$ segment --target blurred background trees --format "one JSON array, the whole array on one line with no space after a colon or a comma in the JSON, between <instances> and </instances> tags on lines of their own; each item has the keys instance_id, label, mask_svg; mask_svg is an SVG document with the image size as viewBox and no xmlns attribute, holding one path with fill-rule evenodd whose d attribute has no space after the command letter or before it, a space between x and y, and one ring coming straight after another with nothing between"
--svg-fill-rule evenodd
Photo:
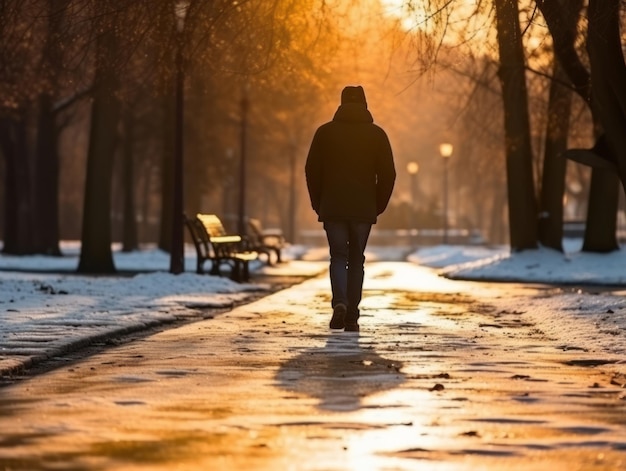
<instances>
[{"instance_id":1,"label":"blurred background trees","mask_svg":"<svg viewBox=\"0 0 626 471\"><path fill-rule=\"evenodd\" d=\"M621 36L624 3L620 1L410 0L260 0L234 1L11 0L0 2L0 230L5 254L60 254L59 239L82 240L81 272L114 272L110 243L121 242L125 250L133 250L143 243L155 243L164 250L171 249L177 52L184 71L184 212L215 212L235 228L240 193L241 133L245 125L246 212L268 226L281 227L291 242L300 242L302 230L319 228L309 205L302 169L315 127L332 118L344 85L363 84L374 119L390 133L399 177L392 201L377 227L381 229L439 229L445 216L449 227L480 231L489 243L509 243L515 251L543 245L562 251L563 220L586 220L585 250L604 251L616 250L622 194L617 184L626 174L624 70ZM453 144L453 154L445 164L437 149L442 142ZM177 29L176 10L185 7L184 29ZM445 167L449 173L446 199L442 182ZM407 164L417 162L419 171L410 175Z\"/></svg>"}]
</instances>

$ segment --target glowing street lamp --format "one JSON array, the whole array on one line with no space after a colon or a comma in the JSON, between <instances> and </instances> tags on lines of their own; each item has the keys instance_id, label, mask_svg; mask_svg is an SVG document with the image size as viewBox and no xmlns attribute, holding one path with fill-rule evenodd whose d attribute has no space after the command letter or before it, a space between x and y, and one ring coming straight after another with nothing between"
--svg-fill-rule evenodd
<instances>
[{"instance_id":1,"label":"glowing street lamp","mask_svg":"<svg viewBox=\"0 0 626 471\"><path fill-rule=\"evenodd\" d=\"M417 237L416 210L416 203L417 197L416 193L417 187L417 175L419 170L419 166L417 162L410 161L407 165L407 172L409 173L411 180L411 234Z\"/></svg>"},{"instance_id":2,"label":"glowing street lamp","mask_svg":"<svg viewBox=\"0 0 626 471\"><path fill-rule=\"evenodd\" d=\"M449 143L443 143L439 145L439 152L444 162L443 185L443 244L448 244L448 162L453 152L453 145Z\"/></svg>"}]
</instances>

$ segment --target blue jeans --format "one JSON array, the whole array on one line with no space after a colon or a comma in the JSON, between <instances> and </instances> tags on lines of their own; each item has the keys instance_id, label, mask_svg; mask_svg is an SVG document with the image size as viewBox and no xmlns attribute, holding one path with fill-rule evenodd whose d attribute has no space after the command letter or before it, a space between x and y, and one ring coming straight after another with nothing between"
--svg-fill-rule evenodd
<instances>
[{"instance_id":1,"label":"blue jeans","mask_svg":"<svg viewBox=\"0 0 626 471\"><path fill-rule=\"evenodd\" d=\"M364 275L364 266L365 258L364 253L372 225L368 223L338 222L324 222L324 224L330 251L330 276L332 295L332 308L341 303L346 305L348 310L347 315L348 320L357 320L359 316L358 307L362 297L362 290Z\"/></svg>"}]
</instances>

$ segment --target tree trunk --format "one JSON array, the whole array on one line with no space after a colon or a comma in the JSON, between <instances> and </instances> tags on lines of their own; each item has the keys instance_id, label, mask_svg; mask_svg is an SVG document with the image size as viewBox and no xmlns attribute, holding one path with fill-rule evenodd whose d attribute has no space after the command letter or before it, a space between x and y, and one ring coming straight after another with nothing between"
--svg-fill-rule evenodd
<instances>
[{"instance_id":1,"label":"tree trunk","mask_svg":"<svg viewBox=\"0 0 626 471\"><path fill-rule=\"evenodd\" d=\"M31 216L32 210L30 177L27 141L27 125L26 120L5 118L0 121L0 147L5 158L5 217L3 253L15 255L25 255L34 253L32 222Z\"/></svg>"},{"instance_id":2,"label":"tree trunk","mask_svg":"<svg viewBox=\"0 0 626 471\"><path fill-rule=\"evenodd\" d=\"M595 115L601 124L604 131L602 138L606 157L617 165L617 172L622 184L626 189L626 102L626 67L622 50L620 33L619 0L590 0L588 14L589 19L587 48L589 54ZM585 235L583 251L604 252L615 250L619 248L616 237L616 216L618 205L617 179L613 174L594 168L587 223L588 231L594 231Z\"/></svg>"},{"instance_id":3,"label":"tree trunk","mask_svg":"<svg viewBox=\"0 0 626 471\"><path fill-rule=\"evenodd\" d=\"M13 121L7 118L5 118L0 121L0 144L1 154L4 158L4 211L3 253L14 254L18 249L18 242L19 237L17 224L18 220L17 210L18 206L18 197L16 193L17 180L16 176L17 146L15 140L15 127Z\"/></svg>"},{"instance_id":4,"label":"tree trunk","mask_svg":"<svg viewBox=\"0 0 626 471\"><path fill-rule=\"evenodd\" d=\"M566 150L569 127L569 119L571 112L572 91L561 83L567 83L567 77L557 57L555 58L549 96L547 126L540 201L539 240L543 246L562 251L563 225L563 197L565 189L565 181L566 161L561 154Z\"/></svg>"},{"instance_id":5,"label":"tree trunk","mask_svg":"<svg viewBox=\"0 0 626 471\"><path fill-rule=\"evenodd\" d=\"M60 255L59 237L59 166L58 143L59 129L57 125L52 93L58 89L58 76L63 65L61 44L62 28L69 0L47 0L47 24L48 28L47 37L42 51L41 72L48 83L48 88L43 90L39 96L37 140L35 152L34 179L34 218L33 223L35 238L35 248L37 253L52 255Z\"/></svg>"},{"instance_id":6,"label":"tree trunk","mask_svg":"<svg viewBox=\"0 0 626 471\"><path fill-rule=\"evenodd\" d=\"M164 90L162 98L161 137L162 152L160 173L161 193L161 201L158 242L158 246L162 251L170 252L172 248L174 197L174 176L175 126L175 74L167 74L164 78ZM174 33L176 27L172 13L171 5L166 2L161 5L158 17L159 31ZM177 44L174 40L165 51L164 57L171 61L170 65L174 65Z\"/></svg>"},{"instance_id":7,"label":"tree trunk","mask_svg":"<svg viewBox=\"0 0 626 471\"><path fill-rule=\"evenodd\" d=\"M109 28L96 39L96 64L95 87L92 107L91 124L84 200L81 250L78 273L115 273L111 244L111 190L114 156L117 139L117 129L120 113L120 103L117 94L119 87L119 82L115 65L117 50L117 40L113 28Z\"/></svg>"},{"instance_id":8,"label":"tree trunk","mask_svg":"<svg viewBox=\"0 0 626 471\"><path fill-rule=\"evenodd\" d=\"M130 252L138 249L137 224L135 213L135 196L133 150L134 138L133 134L134 124L134 117L131 109L126 107L124 117L124 143L122 155L123 159L123 186L124 190L123 217L122 251L126 252Z\"/></svg>"},{"instance_id":9,"label":"tree trunk","mask_svg":"<svg viewBox=\"0 0 626 471\"><path fill-rule=\"evenodd\" d=\"M35 238L35 252L50 255L60 255L59 238L59 167L58 144L58 132L53 109L51 96L45 92L40 96L39 107L38 133L35 156L34 181L34 204L35 208L33 222Z\"/></svg>"},{"instance_id":10,"label":"tree trunk","mask_svg":"<svg viewBox=\"0 0 626 471\"><path fill-rule=\"evenodd\" d=\"M591 85L589 73L579 56L576 48L578 23L580 13L583 6L583 0L536 0L537 5L541 11L547 23L554 45L554 52L573 85L575 92L587 103L591 103Z\"/></svg>"},{"instance_id":11,"label":"tree trunk","mask_svg":"<svg viewBox=\"0 0 626 471\"><path fill-rule=\"evenodd\" d=\"M626 173L626 104L626 65L624 58L621 40L620 21L620 0L590 0L588 12L589 21L587 46L589 55L594 98L598 106L599 117L606 134L606 142L609 151L617 162L621 177Z\"/></svg>"},{"instance_id":12,"label":"tree trunk","mask_svg":"<svg viewBox=\"0 0 626 471\"><path fill-rule=\"evenodd\" d=\"M159 248L165 251L169 252L172 245L172 230L173 196L174 191L173 184L174 154L174 98L172 93L174 89L173 83L166 93L164 99L164 107L162 137L163 141L163 149L161 173L161 216L160 225Z\"/></svg>"},{"instance_id":13,"label":"tree trunk","mask_svg":"<svg viewBox=\"0 0 626 471\"><path fill-rule=\"evenodd\" d=\"M142 172L140 172L143 176L142 180L143 182L140 193L141 197L140 207L141 215L141 223L139 240L148 240L153 241L157 239L151 230L150 218L151 184L153 177L153 169L150 161L142 165Z\"/></svg>"},{"instance_id":14,"label":"tree trunk","mask_svg":"<svg viewBox=\"0 0 626 471\"><path fill-rule=\"evenodd\" d=\"M30 194L30 185L28 165L27 132L27 126L24 120L3 119L0 125L0 144L5 161L4 207L5 211L4 222L4 243L2 249L3 253L14 255L24 255L32 253L32 233L29 215L31 207Z\"/></svg>"},{"instance_id":15,"label":"tree trunk","mask_svg":"<svg viewBox=\"0 0 626 471\"><path fill-rule=\"evenodd\" d=\"M532 166L532 155L527 92L525 78L525 67L520 28L518 7L516 0L495 0L497 31L500 56L499 76L502 88L505 133L510 243L513 251L537 248L537 204L535 196Z\"/></svg>"},{"instance_id":16,"label":"tree trunk","mask_svg":"<svg viewBox=\"0 0 626 471\"><path fill-rule=\"evenodd\" d=\"M593 166L590 191L587 212L587 221L583 251L604 252L618 248L616 237L617 180L602 168L614 168L618 160L619 141L623 139L623 107L621 112L606 77L618 76L617 88L623 90L620 83L624 83L624 63L620 45L617 9L619 0L612 0L605 2L590 2L589 15L588 48L591 66L591 74L587 71L576 51L576 32L582 1L578 0L574 3L557 0L536 0L547 22L555 45L555 51L574 86L574 90L590 105L600 145L591 150L567 150L566 156L582 163ZM613 142L613 149L608 146L609 133ZM622 182L626 181L622 170L620 176Z\"/></svg>"},{"instance_id":17,"label":"tree trunk","mask_svg":"<svg viewBox=\"0 0 626 471\"><path fill-rule=\"evenodd\" d=\"M616 237L619 182L617 175L611 171L599 169L593 169L592 173L585 233L582 250L586 252L598 252L602 253L617 250L619 246Z\"/></svg>"}]
</instances>

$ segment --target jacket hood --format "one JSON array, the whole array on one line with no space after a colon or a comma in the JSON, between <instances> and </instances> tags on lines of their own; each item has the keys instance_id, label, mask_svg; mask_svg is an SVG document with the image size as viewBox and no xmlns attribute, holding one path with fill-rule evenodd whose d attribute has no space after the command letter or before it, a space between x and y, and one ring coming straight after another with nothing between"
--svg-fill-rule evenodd
<instances>
[{"instance_id":1,"label":"jacket hood","mask_svg":"<svg viewBox=\"0 0 626 471\"><path fill-rule=\"evenodd\" d=\"M339 106L333 118L333 121L352 122L373 123L373 118L371 114L363 103L345 103Z\"/></svg>"},{"instance_id":2,"label":"jacket hood","mask_svg":"<svg viewBox=\"0 0 626 471\"><path fill-rule=\"evenodd\" d=\"M367 105L365 94L362 86L347 86L342 90L341 97L341 104L352 103L361 103Z\"/></svg>"}]
</instances>

